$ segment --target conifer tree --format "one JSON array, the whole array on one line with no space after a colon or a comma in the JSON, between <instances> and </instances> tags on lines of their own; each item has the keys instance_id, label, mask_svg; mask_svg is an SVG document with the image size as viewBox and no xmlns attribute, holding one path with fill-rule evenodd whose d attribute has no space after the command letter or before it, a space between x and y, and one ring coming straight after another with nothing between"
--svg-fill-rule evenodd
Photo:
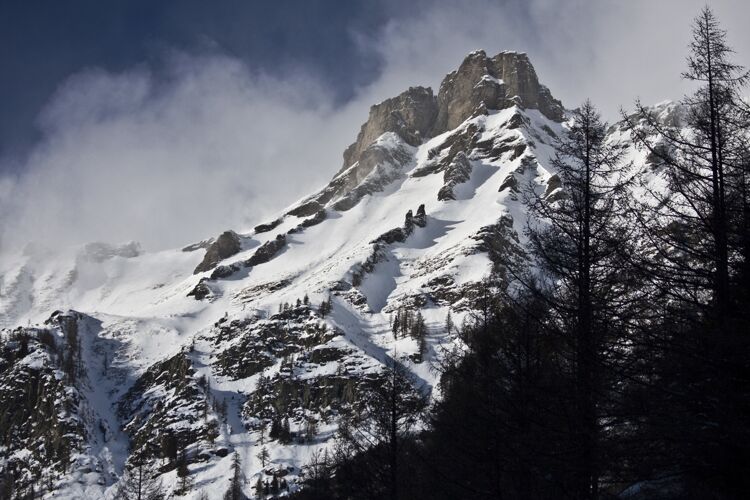
<instances>
[{"instance_id":1,"label":"conifer tree","mask_svg":"<svg viewBox=\"0 0 750 500\"><path fill-rule=\"evenodd\" d=\"M140 459L138 462L130 465L126 470L119 482L114 497L115 500L162 500L166 497L161 482L158 478Z\"/></svg>"},{"instance_id":2,"label":"conifer tree","mask_svg":"<svg viewBox=\"0 0 750 500\"><path fill-rule=\"evenodd\" d=\"M424 336L426 331L426 326L421 311L418 311L411 325L409 334L413 338L418 339Z\"/></svg>"},{"instance_id":3,"label":"conifer tree","mask_svg":"<svg viewBox=\"0 0 750 500\"><path fill-rule=\"evenodd\" d=\"M269 438L273 440L274 439L278 439L280 435L280 423L278 418L274 417L272 420L271 426L269 432Z\"/></svg>"},{"instance_id":4,"label":"conifer tree","mask_svg":"<svg viewBox=\"0 0 750 500\"><path fill-rule=\"evenodd\" d=\"M178 491L180 495L185 495L192 489L193 483L188 466L188 460L186 448L182 448L179 455L177 463Z\"/></svg>"},{"instance_id":5,"label":"conifer tree","mask_svg":"<svg viewBox=\"0 0 750 500\"><path fill-rule=\"evenodd\" d=\"M289 418L285 417L282 423L280 435L280 440L282 444L289 444L291 441L291 434Z\"/></svg>"},{"instance_id":6,"label":"conifer tree","mask_svg":"<svg viewBox=\"0 0 750 500\"><path fill-rule=\"evenodd\" d=\"M232 475L230 479L230 485L224 496L224 500L244 500L245 496L243 492L243 487L245 483L245 479L242 468L242 463L238 452L235 451L232 462Z\"/></svg>"},{"instance_id":7,"label":"conifer tree","mask_svg":"<svg viewBox=\"0 0 750 500\"><path fill-rule=\"evenodd\" d=\"M637 399L648 402L644 419L649 433L642 439L651 443L648 459L656 471L678 470L689 489L699 495L718 494L729 498L750 487L739 469L750 462L750 431L740 423L750 409L750 367L747 362L750 346L746 331L750 331L748 271L750 267L748 208L748 136L750 129L750 113L741 93L748 82L748 71L731 61L733 51L726 42L726 33L709 7L705 7L694 21L687 67L683 77L697 86L694 92L684 98L675 120L664 120L654 111L638 103L635 115L627 118L635 141L648 152L654 171L664 181L665 189L650 188L644 181L644 198L632 208L651 250L636 261L649 285L652 306L649 320L642 323L634 350L651 363L643 378L647 385Z\"/></svg>"},{"instance_id":8,"label":"conifer tree","mask_svg":"<svg viewBox=\"0 0 750 500\"><path fill-rule=\"evenodd\" d=\"M327 316L331 312L332 308L331 296L329 293L328 299L322 301L319 307L319 314L323 317Z\"/></svg>"},{"instance_id":9,"label":"conifer tree","mask_svg":"<svg viewBox=\"0 0 750 500\"><path fill-rule=\"evenodd\" d=\"M256 456L256 458L260 461L263 468L265 468L268 461L270 457L268 450L266 446L262 446L261 450L260 450Z\"/></svg>"},{"instance_id":10,"label":"conifer tree","mask_svg":"<svg viewBox=\"0 0 750 500\"><path fill-rule=\"evenodd\" d=\"M455 326L450 309L449 308L447 315L446 314L445 327L445 332L449 334L453 332L455 328Z\"/></svg>"},{"instance_id":11,"label":"conifer tree","mask_svg":"<svg viewBox=\"0 0 750 500\"><path fill-rule=\"evenodd\" d=\"M334 453L333 468L344 467L339 470L350 486L355 486L355 490L368 491L377 497L395 499L399 498L399 483L405 480L404 473L399 464L405 442L416 424L420 421L427 404L426 397L414 387L406 371L402 366L392 362L385 373L385 380L374 388L367 399L366 407L356 414L351 416L341 424ZM352 457L360 457L355 461Z\"/></svg>"},{"instance_id":12,"label":"conifer tree","mask_svg":"<svg viewBox=\"0 0 750 500\"><path fill-rule=\"evenodd\" d=\"M570 378L562 376L558 356L562 339L544 326L551 320L545 300L523 290L515 296L492 301L498 305L484 317L465 323L463 336L471 340L467 351L460 349L446 354L441 364L441 385L443 394L430 413L430 427L424 438L426 449L419 454L427 460L425 498L505 498L509 499L564 498L570 471L565 452L573 439L564 436L566 403L570 390Z\"/></svg>"},{"instance_id":13,"label":"conifer tree","mask_svg":"<svg viewBox=\"0 0 750 500\"><path fill-rule=\"evenodd\" d=\"M572 362L570 372L574 390L573 418L568 429L573 447L570 458L572 487L575 497L582 499L597 498L604 455L601 448L602 430L600 426L610 372L605 369L605 362L614 356L618 333L625 329L632 297L626 263L627 250L633 230L627 222L619 216L627 198L625 189L629 169L624 165L622 148L605 141L606 127L592 103L587 100L574 114L567 134L556 142L556 155L551 162L562 183L562 193L540 193L531 186L523 194L530 216L527 226L528 248L533 264L540 272L541 282L530 279L524 268L510 271L522 284L551 305L555 320L548 325L566 341L567 356Z\"/></svg>"},{"instance_id":14,"label":"conifer tree","mask_svg":"<svg viewBox=\"0 0 750 500\"><path fill-rule=\"evenodd\" d=\"M162 458L168 460L169 464L173 462L177 459L178 453L178 444L176 439L174 435L171 431L167 430L161 434L160 438L161 452Z\"/></svg>"}]
</instances>

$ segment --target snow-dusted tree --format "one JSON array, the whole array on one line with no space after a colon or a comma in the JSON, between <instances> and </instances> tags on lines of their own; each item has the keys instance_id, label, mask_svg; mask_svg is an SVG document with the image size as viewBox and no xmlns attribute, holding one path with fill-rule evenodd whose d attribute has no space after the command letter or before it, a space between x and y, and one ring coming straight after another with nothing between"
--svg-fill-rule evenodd
<instances>
[{"instance_id":1,"label":"snow-dusted tree","mask_svg":"<svg viewBox=\"0 0 750 500\"><path fill-rule=\"evenodd\" d=\"M189 463L186 449L182 448L177 460L177 471L178 483L177 492L181 495L185 495L192 489L193 483L189 468Z\"/></svg>"},{"instance_id":2,"label":"snow-dusted tree","mask_svg":"<svg viewBox=\"0 0 750 500\"><path fill-rule=\"evenodd\" d=\"M232 475L230 479L230 485L224 496L224 500L243 500L246 498L243 492L243 487L245 483L245 478L242 467L242 463L238 452L235 452L233 457L232 466Z\"/></svg>"},{"instance_id":3,"label":"snow-dusted tree","mask_svg":"<svg viewBox=\"0 0 750 500\"><path fill-rule=\"evenodd\" d=\"M228 407L226 399L222 399L219 405L218 411L219 415L224 423L227 423Z\"/></svg>"},{"instance_id":4,"label":"snow-dusted tree","mask_svg":"<svg viewBox=\"0 0 750 500\"><path fill-rule=\"evenodd\" d=\"M447 314L446 316L445 325L445 329L446 333L451 334L455 330L455 326L450 309L449 309Z\"/></svg>"},{"instance_id":5,"label":"snow-dusted tree","mask_svg":"<svg viewBox=\"0 0 750 500\"><path fill-rule=\"evenodd\" d=\"M260 450L256 456L256 458L260 461L263 468L265 468L270 456L269 452L266 446L262 446L261 450Z\"/></svg>"},{"instance_id":6,"label":"snow-dusted tree","mask_svg":"<svg viewBox=\"0 0 750 500\"><path fill-rule=\"evenodd\" d=\"M426 334L426 325L423 317L421 311L417 311L412 322L409 333L412 338L418 339L422 337Z\"/></svg>"},{"instance_id":7,"label":"snow-dusted tree","mask_svg":"<svg viewBox=\"0 0 750 500\"><path fill-rule=\"evenodd\" d=\"M263 483L262 476L259 476L254 486L253 487L256 491L257 496L262 498L263 496L264 485Z\"/></svg>"},{"instance_id":8,"label":"snow-dusted tree","mask_svg":"<svg viewBox=\"0 0 750 500\"><path fill-rule=\"evenodd\" d=\"M312 442L315 438L318 432L317 427L317 423L315 419L308 417L305 423L305 438L308 442Z\"/></svg>"},{"instance_id":9,"label":"snow-dusted tree","mask_svg":"<svg viewBox=\"0 0 750 500\"><path fill-rule=\"evenodd\" d=\"M274 439L278 439L280 434L280 426L281 428L280 420L276 417L275 416L272 420L269 432L269 438L273 440Z\"/></svg>"},{"instance_id":10,"label":"snow-dusted tree","mask_svg":"<svg viewBox=\"0 0 750 500\"><path fill-rule=\"evenodd\" d=\"M285 417L281 423L281 427L279 439L282 444L287 444L291 443L291 434L289 418Z\"/></svg>"},{"instance_id":11,"label":"snow-dusted tree","mask_svg":"<svg viewBox=\"0 0 750 500\"><path fill-rule=\"evenodd\" d=\"M319 314L323 317L327 316L332 310L332 299L330 294L329 293L328 299L321 302L319 308Z\"/></svg>"},{"instance_id":12,"label":"snow-dusted tree","mask_svg":"<svg viewBox=\"0 0 750 500\"><path fill-rule=\"evenodd\" d=\"M411 325L410 334L417 342L418 349L416 361L421 363L427 350L427 343L426 339L427 333L427 327L420 310L418 311Z\"/></svg>"},{"instance_id":13,"label":"snow-dusted tree","mask_svg":"<svg viewBox=\"0 0 750 500\"><path fill-rule=\"evenodd\" d=\"M400 315L400 309L398 309L395 314L395 315L392 320L391 326L393 334L395 339L398 339L398 335L400 331L401 318Z\"/></svg>"},{"instance_id":14,"label":"snow-dusted tree","mask_svg":"<svg viewBox=\"0 0 750 500\"><path fill-rule=\"evenodd\" d=\"M119 482L114 497L115 500L162 500L166 498L162 484L157 474L148 467L141 461L128 467Z\"/></svg>"}]
</instances>

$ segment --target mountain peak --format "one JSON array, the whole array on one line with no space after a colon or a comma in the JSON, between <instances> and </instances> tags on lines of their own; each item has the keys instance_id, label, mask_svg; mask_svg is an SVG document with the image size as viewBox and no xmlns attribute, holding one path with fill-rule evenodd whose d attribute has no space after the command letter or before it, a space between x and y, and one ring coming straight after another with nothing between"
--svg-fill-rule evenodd
<instances>
[{"instance_id":1,"label":"mountain peak","mask_svg":"<svg viewBox=\"0 0 750 500\"><path fill-rule=\"evenodd\" d=\"M454 128L481 109L504 109L517 104L523 107L537 109L548 118L558 122L562 120L563 108L560 102L553 98L546 86L540 84L533 66L525 53L506 51L501 52L489 58L483 50L471 52L456 70L448 74L443 80L437 97L439 112L431 134L435 135Z\"/></svg>"},{"instance_id":2,"label":"mountain peak","mask_svg":"<svg viewBox=\"0 0 750 500\"><path fill-rule=\"evenodd\" d=\"M394 132L408 144L415 146L421 143L424 139L428 138L438 112L436 99L431 88L425 87L411 87L399 95L372 106L369 113L368 119L362 126L355 142L344 151L344 164L339 174L358 160L365 149L386 132Z\"/></svg>"},{"instance_id":3,"label":"mountain peak","mask_svg":"<svg viewBox=\"0 0 750 500\"><path fill-rule=\"evenodd\" d=\"M526 108L537 109L548 118L560 122L563 116L563 105L552 96L548 88L540 83L528 56L524 53L504 51L489 58L484 50L476 50L467 55L457 70L450 73L443 79L437 97L429 87L411 87L399 95L372 106L367 120L362 126L355 142L344 151L344 162L339 174L358 161L361 155L378 137L387 132L394 132L409 145L415 146L430 138L457 127L468 118L485 113L491 109L498 110L517 105Z\"/></svg>"}]
</instances>

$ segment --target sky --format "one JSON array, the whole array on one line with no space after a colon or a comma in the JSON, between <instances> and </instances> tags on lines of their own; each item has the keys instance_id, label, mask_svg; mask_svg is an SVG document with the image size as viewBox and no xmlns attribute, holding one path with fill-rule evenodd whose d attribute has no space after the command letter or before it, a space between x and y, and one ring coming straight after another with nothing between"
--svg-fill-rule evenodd
<instances>
[{"instance_id":1,"label":"sky","mask_svg":"<svg viewBox=\"0 0 750 500\"><path fill-rule=\"evenodd\" d=\"M505 0L322 1L183 1L3 0L0 9L0 252L34 241L53 247L96 241L120 242L137 240L148 250L173 248L231 229L246 230L324 184L340 168L343 149L354 140L370 106L417 84L437 88L444 75L457 67L468 52L482 48L490 55L506 49L527 52L542 82L570 109L590 97L610 122L638 96L647 104L680 97L690 89L681 80L691 21L705 2L689 0ZM739 0L708 1L719 17L740 64L750 65L750 33L743 25L750 16L750 2Z\"/></svg>"}]
</instances>

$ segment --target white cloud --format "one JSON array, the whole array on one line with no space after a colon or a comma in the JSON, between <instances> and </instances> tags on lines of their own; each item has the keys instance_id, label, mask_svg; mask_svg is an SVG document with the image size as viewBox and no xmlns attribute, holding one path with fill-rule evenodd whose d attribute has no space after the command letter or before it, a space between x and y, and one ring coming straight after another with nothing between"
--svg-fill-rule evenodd
<instances>
[{"instance_id":1,"label":"white cloud","mask_svg":"<svg viewBox=\"0 0 750 500\"><path fill-rule=\"evenodd\" d=\"M197 59L177 54L168 61L168 84L140 68L117 75L93 70L74 77L61 88L41 119L46 139L33 151L22 177L14 183L10 198L5 200L3 224L5 243L21 243L32 239L50 242L77 243L94 240L117 241L136 239L152 249L180 245L237 225L255 223L322 183L339 167L340 155L354 125L339 111L334 110L327 93L302 74L280 80L252 74L239 62L224 58Z\"/></svg>"},{"instance_id":2,"label":"white cloud","mask_svg":"<svg viewBox=\"0 0 750 500\"><path fill-rule=\"evenodd\" d=\"M647 102L680 97L685 90L680 78L692 20L704 2L697 0L635 0L628 2L609 0L511 0L504 2L481 0L458 3L438 2L424 8L416 17L393 19L375 38L355 37L364 54L377 54L383 62L381 75L345 106L335 106L330 92L308 75L291 71L279 79L258 73L229 57L196 57L177 53L169 55L158 78L142 66L117 74L91 69L73 77L60 88L40 118L44 138L29 157L18 180L0 179L0 242L7 246L33 240L67 244L98 240L114 242L136 239L151 249L179 246L231 227L241 228L256 224L327 181L340 168L341 152L355 138L369 106L414 85L436 85L470 51L481 47L491 54L506 49L528 52L542 81L570 108L590 96L611 121L620 105L629 106L637 95ZM750 16L750 7L746 1L712 1L742 64L750 58L750 35L740 24Z\"/></svg>"},{"instance_id":3,"label":"white cloud","mask_svg":"<svg viewBox=\"0 0 750 500\"><path fill-rule=\"evenodd\" d=\"M377 45L385 63L384 74L374 87L385 87L392 93L409 85L419 84L437 86L442 76L456 67L466 53L481 48L491 55L502 50L515 50L528 53L540 78L567 107L574 107L589 97L600 107L608 120L617 120L620 106L631 107L635 97L640 96L646 103L679 98L688 90L681 80L692 21L706 0L504 0L467 0L463 2L442 1L413 20L397 20L389 24L379 38L370 42ZM750 14L750 2L735 0L715 0L708 2L729 34L729 42L738 50L737 61L750 66L750 33L744 25Z\"/></svg>"}]
</instances>

